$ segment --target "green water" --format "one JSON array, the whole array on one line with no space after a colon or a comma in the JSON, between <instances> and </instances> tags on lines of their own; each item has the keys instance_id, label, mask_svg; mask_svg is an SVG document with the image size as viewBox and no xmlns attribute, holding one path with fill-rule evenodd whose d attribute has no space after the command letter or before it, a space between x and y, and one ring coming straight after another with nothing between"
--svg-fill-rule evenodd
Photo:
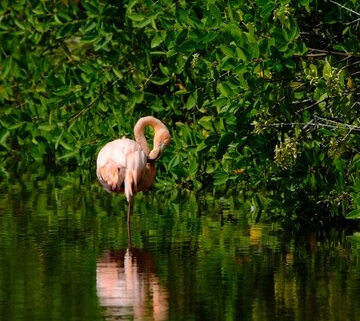
<instances>
[{"instance_id":1,"label":"green water","mask_svg":"<svg viewBox=\"0 0 360 321\"><path fill-rule=\"evenodd\" d=\"M46 176L40 178L31 174L5 177L0 184L0 319L9 321L34 320L228 320L325 320L358 320L360 313L360 250L358 234L347 236L343 230L327 234L304 232L290 233L276 224L254 222L251 211L241 196L221 197L210 195L198 195L164 188L145 195L137 194L131 228L131 241L129 245L126 223L127 204L123 196L109 195L98 185L93 177L74 176L70 173L65 176Z\"/></svg>"}]
</instances>

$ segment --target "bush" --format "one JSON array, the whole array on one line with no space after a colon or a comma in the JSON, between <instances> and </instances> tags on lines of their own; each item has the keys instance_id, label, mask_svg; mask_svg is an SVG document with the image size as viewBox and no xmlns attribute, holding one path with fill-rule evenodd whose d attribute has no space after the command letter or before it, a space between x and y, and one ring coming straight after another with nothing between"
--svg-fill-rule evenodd
<instances>
[{"instance_id":1,"label":"bush","mask_svg":"<svg viewBox=\"0 0 360 321\"><path fill-rule=\"evenodd\" d=\"M359 80L357 68L360 61L357 22L360 5L354 0L341 4L334 1L286 0L229 1L156 1L64 1L54 3L35 1L4 2L0 14L0 35L2 44L0 98L3 106L0 111L0 152L7 160L20 156L29 160L42 160L53 165L76 164L91 167L98 148L111 139L125 135L132 136L132 126L141 115L152 114L163 120L172 129L173 143L160 162L159 183L176 183L184 188L198 189L209 186L244 189L266 198L254 196L254 207L276 215L295 217L310 221L314 219L323 220L343 216L352 208L351 217L359 217L358 179L358 124Z\"/></svg>"}]
</instances>

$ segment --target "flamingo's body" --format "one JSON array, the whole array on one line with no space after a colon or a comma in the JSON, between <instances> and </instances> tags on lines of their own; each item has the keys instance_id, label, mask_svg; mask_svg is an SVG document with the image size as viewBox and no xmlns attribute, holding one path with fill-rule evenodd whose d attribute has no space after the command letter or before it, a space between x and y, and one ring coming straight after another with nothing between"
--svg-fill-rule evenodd
<instances>
[{"instance_id":1,"label":"flamingo's body","mask_svg":"<svg viewBox=\"0 0 360 321\"><path fill-rule=\"evenodd\" d=\"M121 138L107 143L101 150L97 159L97 175L100 182L108 192L124 193L128 201L130 201L133 194L139 190L138 188L142 181L146 179L152 181L154 177L150 177L145 174L150 166L154 167L153 164L147 164L147 155L141 146L137 143L127 138Z\"/></svg>"},{"instance_id":2,"label":"flamingo's body","mask_svg":"<svg viewBox=\"0 0 360 321\"><path fill-rule=\"evenodd\" d=\"M170 143L171 137L169 131L161 121L151 116L147 116L139 119L134 128L135 141L125 138L117 139L106 144L100 151L97 158L97 177L106 190L110 192L124 193L129 204L128 215L128 223L132 209L133 197L136 192L146 190L150 188L157 172L153 163L159 158L166 147ZM154 137L153 148L151 151L144 135L144 128L151 125L154 129Z\"/></svg>"}]
</instances>

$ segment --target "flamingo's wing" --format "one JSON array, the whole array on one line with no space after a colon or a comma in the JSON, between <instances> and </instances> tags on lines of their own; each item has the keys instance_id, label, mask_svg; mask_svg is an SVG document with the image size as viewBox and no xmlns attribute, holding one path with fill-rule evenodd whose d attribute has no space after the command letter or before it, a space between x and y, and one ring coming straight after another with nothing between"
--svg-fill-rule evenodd
<instances>
[{"instance_id":1,"label":"flamingo's wing","mask_svg":"<svg viewBox=\"0 0 360 321\"><path fill-rule=\"evenodd\" d=\"M123 138L111 142L105 145L99 152L97 160L97 177L106 190L110 192L124 192L129 202L134 192L137 192L137 187L144 175L147 161L147 156L140 145L129 139Z\"/></svg>"},{"instance_id":2,"label":"flamingo's wing","mask_svg":"<svg viewBox=\"0 0 360 321\"><path fill-rule=\"evenodd\" d=\"M111 161L113 160L108 160L106 163L97 168L97 175L98 179L105 189L109 192L123 192L123 183L125 179L125 174L126 172L125 167L118 167L118 163Z\"/></svg>"},{"instance_id":3,"label":"flamingo's wing","mask_svg":"<svg viewBox=\"0 0 360 321\"><path fill-rule=\"evenodd\" d=\"M135 150L129 153L126 158L126 163L125 186L125 194L128 200L138 191L138 187L141 183L144 178L146 170L147 160L147 156L143 150Z\"/></svg>"}]
</instances>

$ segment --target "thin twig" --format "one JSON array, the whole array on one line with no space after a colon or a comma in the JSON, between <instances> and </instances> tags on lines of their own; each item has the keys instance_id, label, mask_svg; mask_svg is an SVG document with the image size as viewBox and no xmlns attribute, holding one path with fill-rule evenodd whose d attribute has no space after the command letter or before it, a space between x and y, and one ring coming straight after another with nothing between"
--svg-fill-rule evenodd
<instances>
[{"instance_id":1,"label":"thin twig","mask_svg":"<svg viewBox=\"0 0 360 321\"><path fill-rule=\"evenodd\" d=\"M344 23L346 26L349 25L351 25L352 24L360 21L360 18L358 18L350 22Z\"/></svg>"},{"instance_id":2,"label":"thin twig","mask_svg":"<svg viewBox=\"0 0 360 321\"><path fill-rule=\"evenodd\" d=\"M314 116L313 119L306 123L302 122L287 123L285 122L266 124L263 125L263 127L282 127L287 126L291 127L298 126L303 126L304 128L313 127L317 128L320 127L335 129L340 129L344 130L345 129L349 131L350 132L346 135L348 136L352 131L360 132L360 126L351 125L342 123L332 120L318 116Z\"/></svg>"},{"instance_id":3,"label":"thin twig","mask_svg":"<svg viewBox=\"0 0 360 321\"><path fill-rule=\"evenodd\" d=\"M295 112L295 114L298 114L306 110L310 109L315 106L321 103L322 102L324 101L318 101L316 102L315 102L312 104L303 108L302 109Z\"/></svg>"},{"instance_id":4,"label":"thin twig","mask_svg":"<svg viewBox=\"0 0 360 321\"><path fill-rule=\"evenodd\" d=\"M360 16L360 13L357 12L349 8L347 8L347 7L332 0L329 1L331 2L350 12L355 14L359 16ZM346 25L350 25L359 21L360 21L360 18L358 18L350 22L344 23Z\"/></svg>"},{"instance_id":5,"label":"thin twig","mask_svg":"<svg viewBox=\"0 0 360 321\"><path fill-rule=\"evenodd\" d=\"M357 12L349 8L348 8L345 6L336 2L336 1L331 0L329 1L339 6L344 9L353 13L359 16L360 16L360 13Z\"/></svg>"},{"instance_id":6,"label":"thin twig","mask_svg":"<svg viewBox=\"0 0 360 321\"><path fill-rule=\"evenodd\" d=\"M359 58L360 56L353 53L341 52L329 50L325 50L312 48L308 48L308 51L311 52L317 52L315 53L310 53L306 55L309 56L318 56L331 55L335 55L347 57L355 57Z\"/></svg>"},{"instance_id":7,"label":"thin twig","mask_svg":"<svg viewBox=\"0 0 360 321\"><path fill-rule=\"evenodd\" d=\"M146 80L144 84L145 85L141 85L140 88L141 91L145 91L144 90L148 85L150 83L151 79L156 71L157 71L157 66L151 73L149 77Z\"/></svg>"}]
</instances>

